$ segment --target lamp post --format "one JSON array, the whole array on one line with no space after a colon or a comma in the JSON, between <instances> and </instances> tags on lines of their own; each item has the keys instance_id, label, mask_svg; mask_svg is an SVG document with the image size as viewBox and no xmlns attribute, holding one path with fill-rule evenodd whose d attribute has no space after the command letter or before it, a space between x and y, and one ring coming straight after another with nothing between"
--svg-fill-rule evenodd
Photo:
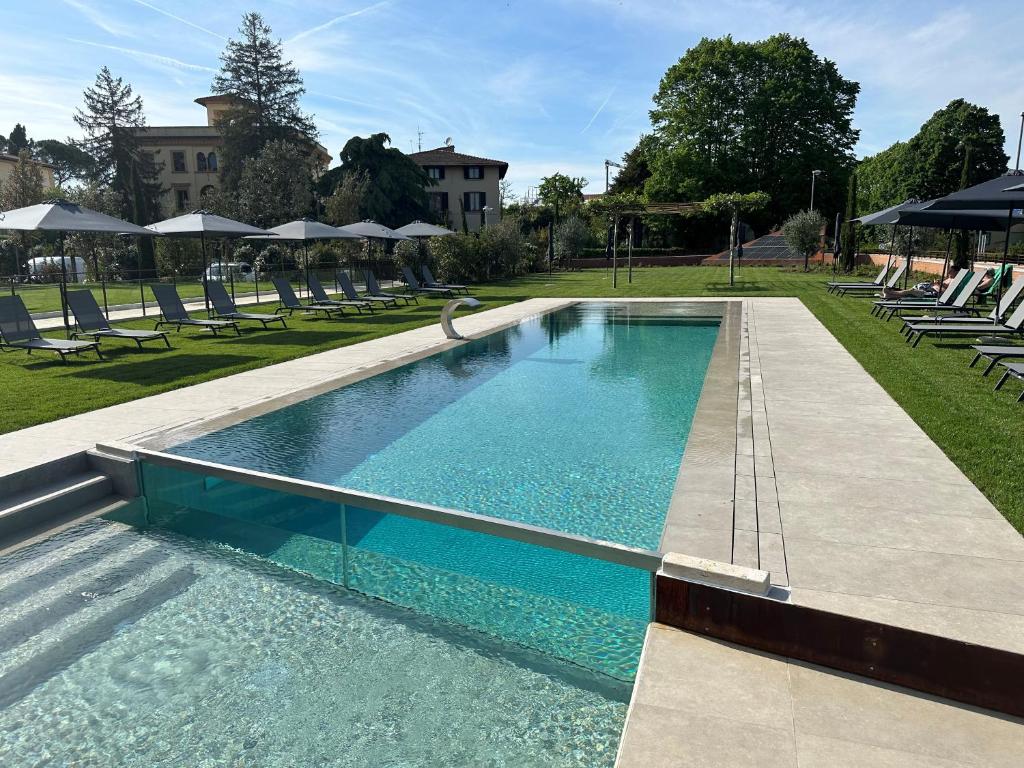
<instances>
[{"instance_id":1,"label":"lamp post","mask_svg":"<svg viewBox=\"0 0 1024 768\"><path fill-rule=\"evenodd\" d=\"M606 158L604 163L606 179L605 190L605 196L609 193L610 184L609 169L612 166L622 170L622 165ZM606 235L606 252L605 256L607 261L612 258L613 242L614 236L613 227L609 225Z\"/></svg>"},{"instance_id":2,"label":"lamp post","mask_svg":"<svg viewBox=\"0 0 1024 768\"><path fill-rule=\"evenodd\" d=\"M814 208L815 185L817 177L822 174L822 170L814 170L811 172L812 178L811 190L810 205L810 211L813 212Z\"/></svg>"}]
</instances>

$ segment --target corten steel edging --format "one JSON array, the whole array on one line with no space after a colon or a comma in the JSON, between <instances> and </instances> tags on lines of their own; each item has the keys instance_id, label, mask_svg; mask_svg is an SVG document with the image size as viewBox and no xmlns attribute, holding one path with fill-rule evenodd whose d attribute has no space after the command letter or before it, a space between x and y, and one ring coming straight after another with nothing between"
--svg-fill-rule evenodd
<instances>
[{"instance_id":1,"label":"corten steel edging","mask_svg":"<svg viewBox=\"0 0 1024 768\"><path fill-rule=\"evenodd\" d=\"M877 680L980 707L1024 718L1024 655L835 613L657 575L655 618L660 623L763 651Z\"/></svg>"}]
</instances>

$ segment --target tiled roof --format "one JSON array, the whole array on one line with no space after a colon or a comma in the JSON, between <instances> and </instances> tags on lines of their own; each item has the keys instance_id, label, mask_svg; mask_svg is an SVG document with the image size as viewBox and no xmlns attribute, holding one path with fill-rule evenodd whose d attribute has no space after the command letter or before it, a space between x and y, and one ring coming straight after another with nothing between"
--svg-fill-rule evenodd
<instances>
[{"instance_id":1,"label":"tiled roof","mask_svg":"<svg viewBox=\"0 0 1024 768\"><path fill-rule=\"evenodd\" d=\"M408 156L421 166L497 166L499 170L499 177L503 178L508 168L508 162L454 152L454 147L448 146L412 153Z\"/></svg>"}]
</instances>

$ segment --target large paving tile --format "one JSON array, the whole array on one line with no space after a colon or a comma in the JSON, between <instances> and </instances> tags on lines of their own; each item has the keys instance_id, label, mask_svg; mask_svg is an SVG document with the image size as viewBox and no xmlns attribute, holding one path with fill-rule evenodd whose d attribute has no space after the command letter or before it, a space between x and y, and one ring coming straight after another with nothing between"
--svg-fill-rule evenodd
<instances>
[{"instance_id":1,"label":"large paving tile","mask_svg":"<svg viewBox=\"0 0 1024 768\"><path fill-rule=\"evenodd\" d=\"M1003 519L936 514L925 511L894 509L866 509L844 506L825 508L821 505L798 502L784 502L786 540L806 539L873 547L884 547L1009 560L1024 560L1024 539Z\"/></svg>"},{"instance_id":2,"label":"large paving tile","mask_svg":"<svg viewBox=\"0 0 1024 768\"><path fill-rule=\"evenodd\" d=\"M670 521L666 525L663 531L660 550L664 552L674 552L714 560L725 563L731 562L732 552L732 527L718 529L698 528Z\"/></svg>"},{"instance_id":3,"label":"large paving tile","mask_svg":"<svg viewBox=\"0 0 1024 768\"><path fill-rule=\"evenodd\" d=\"M1024 752L1024 721L959 705L932 697L799 663L791 663L789 667L791 684L794 724L797 733L851 742L862 742L875 747L988 768L1019 768Z\"/></svg>"},{"instance_id":4,"label":"large paving tile","mask_svg":"<svg viewBox=\"0 0 1024 768\"><path fill-rule=\"evenodd\" d=\"M696 716L728 719L769 728L790 728L789 680L786 663L778 658L653 623L649 629L643 656L643 667L638 677L633 696L634 703L657 706Z\"/></svg>"},{"instance_id":5,"label":"large paving tile","mask_svg":"<svg viewBox=\"0 0 1024 768\"><path fill-rule=\"evenodd\" d=\"M616 768L797 768L796 753L792 730L761 727L735 720L696 715L646 704L634 704L621 741Z\"/></svg>"},{"instance_id":6,"label":"large paving tile","mask_svg":"<svg viewBox=\"0 0 1024 768\"><path fill-rule=\"evenodd\" d=\"M796 738L798 765L802 768L900 768L965 768L973 764L952 761L938 758L933 755L922 755L895 749L888 749L857 741L846 741L796 732Z\"/></svg>"},{"instance_id":7,"label":"large paving tile","mask_svg":"<svg viewBox=\"0 0 1024 768\"><path fill-rule=\"evenodd\" d=\"M1024 562L878 547L871 547L787 537L785 541L789 581L795 587L851 594L1024 615Z\"/></svg>"}]
</instances>

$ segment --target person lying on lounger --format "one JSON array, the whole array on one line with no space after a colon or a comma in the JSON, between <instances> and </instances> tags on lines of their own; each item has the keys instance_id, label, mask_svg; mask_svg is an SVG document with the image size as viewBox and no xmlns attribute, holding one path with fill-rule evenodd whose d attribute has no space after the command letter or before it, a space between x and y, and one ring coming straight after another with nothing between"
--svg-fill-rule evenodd
<instances>
[{"instance_id":1,"label":"person lying on lounger","mask_svg":"<svg viewBox=\"0 0 1024 768\"><path fill-rule=\"evenodd\" d=\"M951 264L947 276L942 282L920 283L909 289L899 290L883 287L881 295L884 300L896 300L904 298L935 298L944 292L959 271Z\"/></svg>"}]
</instances>

